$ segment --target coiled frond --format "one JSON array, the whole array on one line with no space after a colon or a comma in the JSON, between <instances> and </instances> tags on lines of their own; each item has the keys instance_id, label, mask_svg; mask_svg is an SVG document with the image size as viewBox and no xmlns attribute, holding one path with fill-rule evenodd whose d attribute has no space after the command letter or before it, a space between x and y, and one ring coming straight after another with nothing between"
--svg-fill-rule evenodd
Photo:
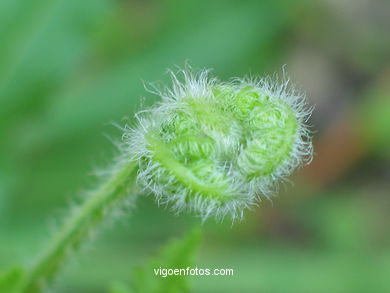
<instances>
[{"instance_id":1,"label":"coiled frond","mask_svg":"<svg viewBox=\"0 0 390 293\"><path fill-rule=\"evenodd\" d=\"M125 127L124 142L130 159L138 161L139 169L137 179L146 191L155 194L158 202L162 204L170 204L175 211L190 210L205 218L211 215L222 218L228 214L232 219L241 218L244 210L255 204L260 195L270 197L276 183L290 174L303 163L312 160L312 146L310 132L306 123L312 111L306 104L304 96L289 87L288 80L279 85L268 78L262 79L237 79L224 83L209 77L209 70L196 73L186 70L181 70L178 75L171 72L173 86L157 91L162 100L155 106L137 114L137 126L133 128Z\"/></svg>"}]
</instances>

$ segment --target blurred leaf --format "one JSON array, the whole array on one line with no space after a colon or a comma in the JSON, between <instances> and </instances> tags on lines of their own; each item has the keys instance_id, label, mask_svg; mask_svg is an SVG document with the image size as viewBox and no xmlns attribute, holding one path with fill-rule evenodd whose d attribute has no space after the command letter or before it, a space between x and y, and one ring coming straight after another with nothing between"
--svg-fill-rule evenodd
<instances>
[{"instance_id":1,"label":"blurred leaf","mask_svg":"<svg viewBox=\"0 0 390 293\"><path fill-rule=\"evenodd\" d=\"M9 293L19 293L21 289L20 289L24 280L25 274L24 270L18 267L14 267L3 273L0 273L0 292Z\"/></svg>"},{"instance_id":2,"label":"blurred leaf","mask_svg":"<svg viewBox=\"0 0 390 293\"><path fill-rule=\"evenodd\" d=\"M193 264L193 259L200 243L200 229L196 229L186 235L182 240L173 240L161 250L159 255L152 259L145 265L136 269L133 274L131 290L124 283L114 283L110 289L109 293L125 293L129 292L136 293L174 293L189 292L190 289L188 280L188 276L182 275L162 277L163 276L156 276L155 269L177 269L191 267Z\"/></svg>"},{"instance_id":3,"label":"blurred leaf","mask_svg":"<svg viewBox=\"0 0 390 293\"><path fill-rule=\"evenodd\" d=\"M384 75L384 82L379 82L370 89L363 102L359 107L358 111L360 126L363 131L363 135L367 144L373 147L376 152L388 152L390 143L390 116L389 112L390 106L390 94L389 81L390 73Z\"/></svg>"},{"instance_id":4,"label":"blurred leaf","mask_svg":"<svg viewBox=\"0 0 390 293\"><path fill-rule=\"evenodd\" d=\"M120 282L116 282L112 284L108 292L109 293L131 293L131 291L128 286L124 283Z\"/></svg>"}]
</instances>

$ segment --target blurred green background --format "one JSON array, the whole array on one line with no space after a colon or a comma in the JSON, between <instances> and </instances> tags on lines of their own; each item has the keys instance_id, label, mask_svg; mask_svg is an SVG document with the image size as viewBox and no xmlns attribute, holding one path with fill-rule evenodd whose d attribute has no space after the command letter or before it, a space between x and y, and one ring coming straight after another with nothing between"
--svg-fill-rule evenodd
<instances>
[{"instance_id":1,"label":"blurred green background","mask_svg":"<svg viewBox=\"0 0 390 293\"><path fill-rule=\"evenodd\" d=\"M93 171L108 165L116 150L109 138L120 139L121 133L109 122L126 123L138 109L153 103L157 98L144 90L144 81L168 81L166 69L184 65L187 60L194 68L213 68L213 74L224 80L237 76L281 73L284 63L294 85L306 92L309 103L316 106L310 122L315 125L315 160L291 178L294 184L282 185L274 202L263 200L259 207L247 212L243 221L237 223L208 221L203 227L204 235L196 266L210 268L234 268L234 277L192 277L191 281L195 292L390 292L390 26L390 6L387 0L252 1L108 0L93 1L55 0L1 0L0 8L0 271L15 263L30 264L74 201L78 203L80 194L94 186ZM154 254L168 239L181 236L200 221L190 214L173 215L169 210L157 207L151 196L141 196L134 211L101 232L67 268L56 284L54 292L104 292L113 281L130 281L133 269Z\"/></svg>"}]
</instances>

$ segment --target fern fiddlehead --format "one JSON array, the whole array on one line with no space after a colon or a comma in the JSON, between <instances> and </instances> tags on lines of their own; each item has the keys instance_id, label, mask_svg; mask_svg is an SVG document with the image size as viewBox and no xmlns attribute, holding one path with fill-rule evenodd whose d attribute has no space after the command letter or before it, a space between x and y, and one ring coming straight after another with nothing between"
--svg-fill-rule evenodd
<instances>
[{"instance_id":1,"label":"fern fiddlehead","mask_svg":"<svg viewBox=\"0 0 390 293\"><path fill-rule=\"evenodd\" d=\"M252 80L248 79L239 79L226 83L208 77L208 72L192 73L183 69L181 81L172 73L173 87L158 92L162 99L157 105L136 115L138 122L136 127L124 127L122 161L109 180L98 189L78 208L69 217L53 239L47 250L30 271L22 287L21 292L37 293L42 290L65 261L70 251L77 249L94 227L107 218L123 199L133 195L136 183L146 191L155 195L158 202L171 205L175 211L189 210L205 219L211 216L221 218L228 216L234 219L241 218L244 210L255 204L260 195L271 196L272 188L277 182L291 173L301 164L311 159L312 151L310 132L306 123L311 111L306 105L304 97L287 88L287 81L281 85L276 85L268 79Z\"/></svg>"}]
</instances>

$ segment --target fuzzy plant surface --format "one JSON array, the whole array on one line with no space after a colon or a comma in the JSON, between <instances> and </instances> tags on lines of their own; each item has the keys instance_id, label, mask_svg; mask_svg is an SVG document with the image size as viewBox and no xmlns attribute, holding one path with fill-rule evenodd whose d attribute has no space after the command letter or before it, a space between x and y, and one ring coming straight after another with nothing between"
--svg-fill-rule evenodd
<instances>
[{"instance_id":1,"label":"fuzzy plant surface","mask_svg":"<svg viewBox=\"0 0 390 293\"><path fill-rule=\"evenodd\" d=\"M163 100L153 108L137 113L138 127L125 129L125 149L129 150L129 157L139 163L138 181L146 191L155 195L159 203L170 204L175 211L190 210L205 219L210 216L221 218L229 216L234 220L243 216L243 211L256 203L260 196L271 197L277 182L284 179L304 162L310 162L312 155L312 146L309 128L306 123L312 111L306 104L304 97L288 87L288 81L278 84L268 79L236 79L231 82L223 83L214 78L208 78L208 71L203 71L197 74L181 70L182 82L172 72L173 86L157 92Z\"/></svg>"},{"instance_id":2,"label":"fuzzy plant surface","mask_svg":"<svg viewBox=\"0 0 390 293\"><path fill-rule=\"evenodd\" d=\"M119 159L106 181L93 191L81 205L73 210L32 267L24 270L11 271L0 276L0 287L14 293L38 293L44 290L73 252L81 246L99 223L111 217L129 199L135 198L140 187L146 192L154 195L159 204L168 204L176 212L188 210L199 216L204 220L211 216L221 219L228 217L234 220L242 218L244 210L256 204L260 196L271 197L278 181L283 180L299 166L311 160L312 150L310 131L306 123L312 110L307 105L304 97L288 86L288 80L279 84L268 79L234 79L229 82L221 82L215 78L211 78L208 71L193 72L182 69L178 74L171 73L173 85L154 92L161 96L161 101L151 108L136 114L137 122L136 126L125 126Z\"/></svg>"}]
</instances>

